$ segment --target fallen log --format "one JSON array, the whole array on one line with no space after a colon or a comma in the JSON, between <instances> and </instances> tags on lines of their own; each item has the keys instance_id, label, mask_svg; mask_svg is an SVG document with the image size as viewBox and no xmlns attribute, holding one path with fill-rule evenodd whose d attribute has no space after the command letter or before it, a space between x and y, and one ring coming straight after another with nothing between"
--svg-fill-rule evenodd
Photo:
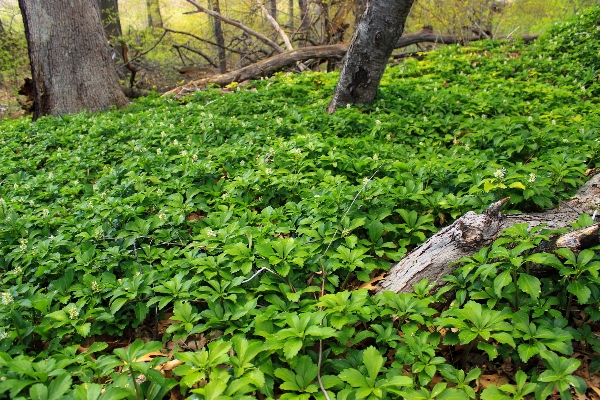
<instances>
[{"instance_id":1,"label":"fallen log","mask_svg":"<svg viewBox=\"0 0 600 400\"><path fill-rule=\"evenodd\" d=\"M239 82L267 77L280 70L296 63L312 59L340 59L344 57L349 46L346 42L340 44L305 47L273 56L242 68L223 74L208 77L193 81L168 91L163 95L173 95L180 97L205 88L209 83L224 86L235 82ZM402 36L396 43L395 48L402 48L419 43L426 43L453 44L481 40L481 36L464 37L448 35L437 35L431 30L425 29L419 32ZM534 40L539 35L524 35L520 38L526 41Z\"/></svg>"},{"instance_id":2,"label":"fallen log","mask_svg":"<svg viewBox=\"0 0 600 400\"><path fill-rule=\"evenodd\" d=\"M502 215L501 208L509 199L503 199L490 205L481 215L469 211L452 224L442 229L420 246L407 255L377 282L371 284L370 289L376 293L386 290L397 292L410 292L415 284L425 278L441 287L443 276L451 273L454 269L453 263L463 257L472 255L498 238L503 230L515 224L526 223L531 227L543 224L552 229L566 228L578 219L579 215L585 213L592 215L600 206L600 174L595 174L577 193L573 198L560 204L558 208L541 213ZM579 230L563 235L553 241L553 247L568 247L576 251L598 239L598 225Z\"/></svg>"}]
</instances>

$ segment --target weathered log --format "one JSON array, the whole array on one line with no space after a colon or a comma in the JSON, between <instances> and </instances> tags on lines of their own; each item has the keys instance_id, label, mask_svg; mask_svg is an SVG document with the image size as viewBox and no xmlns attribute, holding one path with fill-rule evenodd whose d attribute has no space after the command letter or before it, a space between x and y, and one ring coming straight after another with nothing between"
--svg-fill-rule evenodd
<instances>
[{"instance_id":1,"label":"weathered log","mask_svg":"<svg viewBox=\"0 0 600 400\"><path fill-rule=\"evenodd\" d=\"M216 75L193 81L168 91L163 95L175 95L179 97L203 89L209 84L217 84L223 86L231 83L267 77L277 71L301 61L319 58L325 59L330 58L339 59L343 58L348 50L349 44L345 43L305 47L273 56L242 68L220 75ZM430 30L423 30L416 33L403 36L396 42L395 48L403 48L414 44L427 42L431 43L450 44L480 40L483 38L474 36L467 38L449 35L437 35ZM538 35L521 36L526 41L534 40Z\"/></svg>"},{"instance_id":2,"label":"weathered log","mask_svg":"<svg viewBox=\"0 0 600 400\"><path fill-rule=\"evenodd\" d=\"M541 213L504 215L499 211L509 199L504 199L494 203L483 213L468 212L450 225L442 229L392 267L390 271L370 288L376 292L387 290L398 292L410 292L415 284L425 278L441 286L443 276L451 273L454 269L453 263L463 257L472 255L498 238L503 230L515 224L526 223L531 227L543 224L552 229L566 228L578 219L579 215L585 213L592 215L600 206L600 174L596 174L581 188L573 198L560 204L558 208ZM597 240L598 228L595 226L561 236L554 243L554 247L567 247L578 249L589 240Z\"/></svg>"}]
</instances>

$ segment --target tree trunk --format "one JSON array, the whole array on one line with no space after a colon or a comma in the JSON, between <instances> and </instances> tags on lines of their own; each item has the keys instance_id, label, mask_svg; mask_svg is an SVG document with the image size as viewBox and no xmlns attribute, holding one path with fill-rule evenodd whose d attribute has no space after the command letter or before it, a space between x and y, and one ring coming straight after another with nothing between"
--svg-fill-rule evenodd
<instances>
[{"instance_id":1,"label":"tree trunk","mask_svg":"<svg viewBox=\"0 0 600 400\"><path fill-rule=\"evenodd\" d=\"M269 3L269 11L272 17L276 20L277 20L277 0L270 0Z\"/></svg>"},{"instance_id":2,"label":"tree trunk","mask_svg":"<svg viewBox=\"0 0 600 400\"><path fill-rule=\"evenodd\" d=\"M220 18L213 17L213 30L216 42L218 46L217 49L217 53L219 64L219 69L222 74L227 72L227 68L225 48L225 42ZM220 14L220 7L219 0L208 0L208 5L210 9Z\"/></svg>"},{"instance_id":3,"label":"tree trunk","mask_svg":"<svg viewBox=\"0 0 600 400\"><path fill-rule=\"evenodd\" d=\"M306 46L308 41L310 37L310 17L308 11L309 0L298 0L299 7L300 11L300 19L301 19L300 23L299 32L303 37L304 40L300 42L300 47Z\"/></svg>"},{"instance_id":4,"label":"tree trunk","mask_svg":"<svg viewBox=\"0 0 600 400\"><path fill-rule=\"evenodd\" d=\"M288 6L289 21L288 26L289 24L288 28L291 30L293 30L294 26L294 0L287 0L289 1Z\"/></svg>"},{"instance_id":5,"label":"tree trunk","mask_svg":"<svg viewBox=\"0 0 600 400\"><path fill-rule=\"evenodd\" d=\"M354 33L348 52L345 57L337 86L327 110L331 114L338 108L350 103L370 103L374 101L383 72L396 43L403 32L407 17L414 0L381 0L368 2L366 8Z\"/></svg>"},{"instance_id":6,"label":"tree trunk","mask_svg":"<svg viewBox=\"0 0 600 400\"><path fill-rule=\"evenodd\" d=\"M115 37L122 36L122 31L117 0L99 0L99 3L101 11L101 18L104 28L107 37Z\"/></svg>"},{"instance_id":7,"label":"tree trunk","mask_svg":"<svg viewBox=\"0 0 600 400\"><path fill-rule=\"evenodd\" d=\"M561 203L558 208L541 213L529 214L517 214L503 215L499 210L509 199L504 199L494 203L482 214L468 212L449 226L442 229L420 246L407 255L369 289L378 292L386 290L397 292L410 292L415 284L426 278L440 286L444 275L450 274L454 269L453 263L463 257L472 255L498 238L503 230L515 224L526 223L531 227L545 224L552 229L568 227L583 213L593 214L600 206L600 174L596 174L580 189L575 197L568 201ZM597 241L598 229L595 227L562 236L554 242L554 247L567 247L580 250L583 242L592 239Z\"/></svg>"},{"instance_id":8,"label":"tree trunk","mask_svg":"<svg viewBox=\"0 0 600 400\"><path fill-rule=\"evenodd\" d=\"M44 115L57 115L79 112L85 110L93 111L104 110L114 105L121 108L129 103L120 89L116 72L114 68L100 18L100 10L97 1L73 0L18 0L23 18L29 54L34 90L34 120Z\"/></svg>"},{"instance_id":9,"label":"tree trunk","mask_svg":"<svg viewBox=\"0 0 600 400\"><path fill-rule=\"evenodd\" d=\"M159 0L146 0L148 21L148 26L154 28L163 28L163 24Z\"/></svg>"}]
</instances>

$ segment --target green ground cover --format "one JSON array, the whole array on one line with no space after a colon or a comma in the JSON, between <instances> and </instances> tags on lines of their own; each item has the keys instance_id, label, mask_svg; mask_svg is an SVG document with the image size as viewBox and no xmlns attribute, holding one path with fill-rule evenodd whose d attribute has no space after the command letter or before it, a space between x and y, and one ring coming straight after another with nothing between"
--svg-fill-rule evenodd
<instances>
[{"instance_id":1,"label":"green ground cover","mask_svg":"<svg viewBox=\"0 0 600 400\"><path fill-rule=\"evenodd\" d=\"M449 302L423 282L410 294L384 293L371 298L366 290L351 290L375 277L440 228L467 211L480 211L496 200L510 195L509 210L536 211L555 206L585 182L584 170L598 166L600 9L560 24L531 46L516 42L483 41L464 47L451 46L387 69L375 105L350 107L329 115L324 111L337 79L337 74L281 75L224 93L214 88L180 100L149 97L119 111L0 123L0 396L15 398L159 399L174 393L201 399L249 398L324 399L317 374L331 399L429 398L545 398L554 392L568 399L573 388L584 393L587 384L576 373L582 362L593 371L599 368L600 258L594 251L529 254L549 232L516 226L491 247L466 260L448 281L457 294ZM491 373L511 359L511 385L476 387L482 372ZM546 264L558 270L555 277L540 279L527 273L530 263ZM593 223L590 216L581 216L579 226Z\"/></svg>"}]
</instances>

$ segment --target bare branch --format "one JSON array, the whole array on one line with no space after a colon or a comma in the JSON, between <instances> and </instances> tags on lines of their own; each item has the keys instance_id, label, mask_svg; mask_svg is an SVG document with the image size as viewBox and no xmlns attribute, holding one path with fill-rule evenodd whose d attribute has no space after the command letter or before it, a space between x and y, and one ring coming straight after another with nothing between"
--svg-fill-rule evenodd
<instances>
[{"instance_id":1,"label":"bare branch","mask_svg":"<svg viewBox=\"0 0 600 400\"><path fill-rule=\"evenodd\" d=\"M282 48L276 43L264 35L252 29L240 22L236 20L226 17L219 13L204 7L194 0L185 0L189 3L196 7L200 11L219 19L226 23L236 27L253 36L265 44L273 48L279 53L283 53L284 49Z\"/></svg>"}]
</instances>

